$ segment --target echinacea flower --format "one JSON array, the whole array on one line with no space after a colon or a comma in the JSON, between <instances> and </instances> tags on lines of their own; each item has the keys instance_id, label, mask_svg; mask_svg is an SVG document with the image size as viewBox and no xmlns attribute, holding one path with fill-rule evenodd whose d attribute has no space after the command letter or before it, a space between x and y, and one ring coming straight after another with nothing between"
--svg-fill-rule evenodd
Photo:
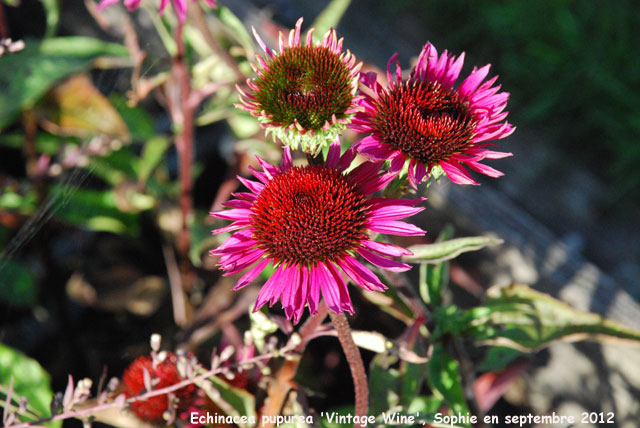
<instances>
[{"instance_id":1,"label":"echinacea flower","mask_svg":"<svg viewBox=\"0 0 640 428\"><path fill-rule=\"evenodd\" d=\"M135 397L149 391L147 383L150 382L153 388L157 390L176 384L184 380L180 375L177 367L178 357L172 353L166 353L164 359L154 365L152 357L148 356L142 356L138 358L125 370L122 381L123 387L123 392L127 398ZM132 402L129 407L141 420L155 424L164 423L164 413L169 409L169 395L164 394ZM177 410L186 411L196 397L197 388L191 384L174 391L177 401ZM145 376L148 376L148 382L145 381Z\"/></svg>"},{"instance_id":2,"label":"echinacea flower","mask_svg":"<svg viewBox=\"0 0 640 428\"><path fill-rule=\"evenodd\" d=\"M365 108L353 119L351 127L356 131L371 134L356 143L356 150L374 159L391 161L390 172L399 174L408 161L408 181L414 188L431 174L434 167L440 167L453 182L460 184L478 184L470 175L465 166L477 172L493 177L500 177L503 173L479 162L485 159L495 159L505 157L512 154L489 150L487 141L505 138L516 129L505 120L508 113L504 111L509 94L505 92L499 92L500 86L494 86L497 76L485 81L489 72L490 64L474 70L459 86L453 87L463 66L464 53L457 58L445 51L439 57L434 46L428 43L422 49L417 63L407 79L403 79L400 66L397 62L397 54L391 57L387 66L388 88L379 84L375 73L364 74L361 78L362 84L371 90L359 103ZM391 67L396 62L395 76L392 76Z\"/></svg>"},{"instance_id":3,"label":"echinacea flower","mask_svg":"<svg viewBox=\"0 0 640 428\"><path fill-rule=\"evenodd\" d=\"M250 268L237 282L235 289L240 289L255 279L270 263L276 269L259 292L254 310L258 309L268 302L272 305L280 300L288 318L298 322L307 304L311 314L316 314L321 294L330 309L337 313L344 311L353 313L353 308L346 284L340 270L356 284L367 290L383 291L387 288L372 271L357 260L358 255L375 265L391 271L405 271L411 267L388 258L411 254L408 250L392 244L375 241L372 234L381 233L396 235L421 235L426 232L415 226L398 220L424 210L416 205L423 200L391 199L370 196L389 183L393 176L379 173L380 163L366 162L345 173L356 155L351 149L340 156L339 142L329 146L326 163L322 165L292 166L290 148L286 147L281 166L277 168L258 158L263 171L252 171L258 182L238 177L251 192L234 194L236 198L226 204L233 209L211 213L215 217L234 221L230 225L213 231L217 233L236 231L221 246L210 253L215 256L220 256L219 263L226 275L233 275Z\"/></svg>"},{"instance_id":4,"label":"echinacea flower","mask_svg":"<svg viewBox=\"0 0 640 428\"><path fill-rule=\"evenodd\" d=\"M184 22L186 18L187 0L171 0L174 6L178 16L181 22ZM138 7L141 1L142 0L124 0L124 4L130 12ZM119 2L121 0L101 0L97 8L99 10L111 5ZM169 0L161 0L159 12L161 15L169 2ZM211 7L215 9L217 5L215 0L205 0L206 3Z\"/></svg>"},{"instance_id":5,"label":"echinacea flower","mask_svg":"<svg viewBox=\"0 0 640 428\"><path fill-rule=\"evenodd\" d=\"M356 94L361 63L357 64L354 56L348 51L342 52L342 39L338 40L335 30L328 30L320 44L313 43L313 28L308 31L305 44L301 43L300 34L303 20L301 17L287 39L281 32L279 38L279 51L269 49L253 28L256 39L266 54L264 58L257 56L258 65L252 65L257 74L256 78L247 80L248 91L238 87L241 102L237 107L248 111L257 118L268 133L272 133L285 144L295 149L299 146L307 153L316 155L320 149L333 141L358 110Z\"/></svg>"}]
</instances>

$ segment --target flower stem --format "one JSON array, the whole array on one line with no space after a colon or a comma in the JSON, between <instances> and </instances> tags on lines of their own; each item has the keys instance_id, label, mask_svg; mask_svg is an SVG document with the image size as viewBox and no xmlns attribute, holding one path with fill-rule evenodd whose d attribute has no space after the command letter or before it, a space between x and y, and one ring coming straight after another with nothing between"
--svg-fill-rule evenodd
<instances>
[{"instance_id":1,"label":"flower stem","mask_svg":"<svg viewBox=\"0 0 640 428\"><path fill-rule=\"evenodd\" d=\"M180 256L181 270L183 277L183 284L185 291L189 291L191 284L191 269L188 256L191 242L189 226L189 220L192 210L192 178L194 123L195 106L190 102L192 93L189 73L185 61L186 50L183 35L184 24L179 19L175 31L177 51L173 63L172 74L178 89L179 96L175 101L170 103L171 114L173 122L180 130L175 139L175 143L179 161L179 171L180 193L179 203L181 211L182 221L177 243L178 252Z\"/></svg>"},{"instance_id":2,"label":"flower stem","mask_svg":"<svg viewBox=\"0 0 640 428\"><path fill-rule=\"evenodd\" d=\"M0 2L0 38L4 39L9 38L10 32L9 34L9 29L5 16L4 7L1 1Z\"/></svg>"},{"instance_id":3,"label":"flower stem","mask_svg":"<svg viewBox=\"0 0 640 428\"><path fill-rule=\"evenodd\" d=\"M329 310L330 318L337 333L351 371L354 384L355 394L355 410L354 415L359 417L361 421L368 415L368 399L369 393L366 373L364 367L361 355L353 339L349 325L346 317L343 313L337 314ZM359 425L355 424L354 426L366 426L366 422Z\"/></svg>"}]
</instances>

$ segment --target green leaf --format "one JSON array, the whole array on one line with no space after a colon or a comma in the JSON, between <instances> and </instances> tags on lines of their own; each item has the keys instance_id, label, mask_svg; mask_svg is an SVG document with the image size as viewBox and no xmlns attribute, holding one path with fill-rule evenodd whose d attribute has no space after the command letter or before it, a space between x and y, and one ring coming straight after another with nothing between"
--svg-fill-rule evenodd
<instances>
[{"instance_id":1,"label":"green leaf","mask_svg":"<svg viewBox=\"0 0 640 428\"><path fill-rule=\"evenodd\" d=\"M103 55L126 57L128 53L125 47L118 44L106 43L96 39L84 37L59 37L47 39L43 41L27 40L25 49L14 54L0 57L0 70L11 70L11 73L0 73L0 129L4 128L16 118L22 110L31 108L52 86L65 77L89 68L94 60Z\"/></svg>"},{"instance_id":2,"label":"green leaf","mask_svg":"<svg viewBox=\"0 0 640 428\"><path fill-rule=\"evenodd\" d=\"M487 236L479 236L477 237L470 237L458 238L430 244L424 244L414 245L407 248L408 250L412 251L413 255L403 257L404 261L410 262L427 263L436 264L446 260L450 260L465 252L476 251L488 246L500 245L503 241L498 238Z\"/></svg>"},{"instance_id":3,"label":"green leaf","mask_svg":"<svg viewBox=\"0 0 640 428\"><path fill-rule=\"evenodd\" d=\"M424 302L437 306L441 304L442 300L442 293L448 284L449 280L449 262L442 262L436 265L428 264L421 264L419 268L419 273L420 277L419 288L420 294Z\"/></svg>"},{"instance_id":4,"label":"green leaf","mask_svg":"<svg viewBox=\"0 0 640 428\"><path fill-rule=\"evenodd\" d=\"M34 189L24 189L28 192L24 195L16 193L10 188L4 187L6 188L0 188L0 210L3 210L17 212L24 215L31 215L37 210L38 206L37 194Z\"/></svg>"},{"instance_id":5,"label":"green leaf","mask_svg":"<svg viewBox=\"0 0 640 428\"><path fill-rule=\"evenodd\" d=\"M26 397L28 401L28 408L30 415L24 418L24 420L34 420L51 416L50 409L50 405L53 395L50 384L50 378L47 372L34 360L14 349L0 343L0 403L4 405L8 388L12 376L14 384L14 396ZM61 422L51 422L49 426L60 426Z\"/></svg>"},{"instance_id":6,"label":"green leaf","mask_svg":"<svg viewBox=\"0 0 640 428\"><path fill-rule=\"evenodd\" d=\"M315 29L314 35L316 40L321 39L324 34L331 28L336 28L351 2L351 0L332 0L322 12L318 16L312 25Z\"/></svg>"},{"instance_id":7,"label":"green leaf","mask_svg":"<svg viewBox=\"0 0 640 428\"><path fill-rule=\"evenodd\" d=\"M136 215L120 211L116 205L116 194L112 191L100 191L84 189L69 189L61 185L54 188L53 195L62 199L59 211L56 213L56 217L63 221L93 230L124 234L137 235L139 229Z\"/></svg>"},{"instance_id":8,"label":"green leaf","mask_svg":"<svg viewBox=\"0 0 640 428\"><path fill-rule=\"evenodd\" d=\"M492 287L487 292L487 299L484 305L468 310L466 315L471 334L478 340L487 344L504 346L524 351L534 351L546 346L555 341L573 341L589 339L600 342L613 341L640 341L640 331L629 328L593 313L582 312L572 308L567 304L548 295L534 290L524 285L512 285L508 287Z\"/></svg>"},{"instance_id":9,"label":"green leaf","mask_svg":"<svg viewBox=\"0 0 640 428\"><path fill-rule=\"evenodd\" d=\"M438 343L434 346L431 358L427 364L427 370L429 382L433 390L442 396L451 409L453 414L467 414L469 411L464 396L460 373L459 372L459 364L452 358L448 354L444 349L442 343Z\"/></svg>"},{"instance_id":10,"label":"green leaf","mask_svg":"<svg viewBox=\"0 0 640 428\"><path fill-rule=\"evenodd\" d=\"M73 142L77 139L58 136L44 132L38 132L35 139L36 152L51 155L57 155L60 151L66 142ZM26 138L24 133L16 132L1 134L0 137L0 145L16 149L22 149Z\"/></svg>"},{"instance_id":11,"label":"green leaf","mask_svg":"<svg viewBox=\"0 0 640 428\"><path fill-rule=\"evenodd\" d=\"M374 359L371 364L369 378L370 400L370 410L369 414L378 415L400 405L405 413L410 413L408 409L412 405L422 386L426 371L426 364L420 364L408 363L401 365L400 369L391 368L391 366L397 362L398 358L388 353L379 353Z\"/></svg>"},{"instance_id":12,"label":"green leaf","mask_svg":"<svg viewBox=\"0 0 640 428\"><path fill-rule=\"evenodd\" d=\"M421 297L425 303L430 303L435 306L440 306L442 299L442 295L444 288L448 285L449 277L449 264L446 260L430 264L424 263L420 265L419 276L419 290ZM453 234L453 227L447 225L440 233L433 245L438 245L452 241L447 241Z\"/></svg>"},{"instance_id":13,"label":"green leaf","mask_svg":"<svg viewBox=\"0 0 640 428\"><path fill-rule=\"evenodd\" d=\"M133 140L145 140L154 137L153 120L147 111L138 105L139 106L130 107L127 103L126 97L120 94L114 93L108 96L108 99L121 116L125 123Z\"/></svg>"},{"instance_id":14,"label":"green leaf","mask_svg":"<svg viewBox=\"0 0 640 428\"><path fill-rule=\"evenodd\" d=\"M218 398L209 393L209 397L224 410L227 404L231 406L230 412L226 414L232 416L247 416L247 419L256 418L255 405L255 400L254 396L245 390L233 387L223 380L214 376L209 378L220 395ZM240 427L249 427L249 424L239 424ZM222 398L223 402L220 401Z\"/></svg>"},{"instance_id":15,"label":"green leaf","mask_svg":"<svg viewBox=\"0 0 640 428\"><path fill-rule=\"evenodd\" d=\"M397 359L385 354L378 354L371 363L369 374L369 393L370 407L369 414L378 415L400 404L400 387L401 383L400 374L397 369L388 367Z\"/></svg>"},{"instance_id":16,"label":"green leaf","mask_svg":"<svg viewBox=\"0 0 640 428\"><path fill-rule=\"evenodd\" d=\"M145 144L139 161L137 171L139 182L146 182L153 171L163 159L166 151L170 146L172 142L168 139L163 137L156 137L148 140Z\"/></svg>"},{"instance_id":17,"label":"green leaf","mask_svg":"<svg viewBox=\"0 0 640 428\"><path fill-rule=\"evenodd\" d=\"M519 357L526 354L518 350L510 348L498 346L493 346L489 348L483 361L478 365L477 370L483 372L487 372L501 370L514 360Z\"/></svg>"},{"instance_id":18,"label":"green leaf","mask_svg":"<svg viewBox=\"0 0 640 428\"><path fill-rule=\"evenodd\" d=\"M0 300L7 302L10 306L21 307L30 307L34 306L37 300L37 294L38 292L36 279L33 274L27 267L20 263L10 260L2 260L0 257L0 277L3 281L0 285Z\"/></svg>"}]
</instances>

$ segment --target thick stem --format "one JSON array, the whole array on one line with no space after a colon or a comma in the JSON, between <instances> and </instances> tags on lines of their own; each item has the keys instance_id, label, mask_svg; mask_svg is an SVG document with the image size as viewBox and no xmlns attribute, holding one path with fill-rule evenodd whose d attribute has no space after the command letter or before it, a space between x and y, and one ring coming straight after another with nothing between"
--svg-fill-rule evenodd
<instances>
[{"instance_id":1,"label":"thick stem","mask_svg":"<svg viewBox=\"0 0 640 428\"><path fill-rule=\"evenodd\" d=\"M355 412L354 416L358 416L361 422L368 416L368 399L369 393L366 373L360 352L357 347L353 339L349 325L346 317L343 313L337 314L329 310L330 318L337 333L351 371L355 390ZM359 424L354 424L354 426L366 426L366 422Z\"/></svg>"}]
</instances>

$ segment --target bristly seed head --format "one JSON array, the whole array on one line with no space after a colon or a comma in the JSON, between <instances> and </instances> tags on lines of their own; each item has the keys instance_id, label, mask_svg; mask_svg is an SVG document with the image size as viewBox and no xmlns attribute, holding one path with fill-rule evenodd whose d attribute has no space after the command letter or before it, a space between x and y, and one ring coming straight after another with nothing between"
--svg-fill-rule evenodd
<instances>
[{"instance_id":1,"label":"bristly seed head","mask_svg":"<svg viewBox=\"0 0 640 428\"><path fill-rule=\"evenodd\" d=\"M331 122L334 115L337 119L344 119L353 99L350 71L340 58L328 48L320 46L296 46L285 50L268 64L269 68L253 81L257 87L256 96L258 102L267 115L272 125L286 127L298 122L303 129L320 133L326 122Z\"/></svg>"},{"instance_id":2,"label":"bristly seed head","mask_svg":"<svg viewBox=\"0 0 640 428\"><path fill-rule=\"evenodd\" d=\"M253 206L251 220L254 239L258 242L258 247L264 249L270 257L281 263L313 265L318 262L333 261L352 251L366 236L366 223L369 206L367 200L344 175L335 169L322 166L293 167L276 176L263 190Z\"/></svg>"},{"instance_id":3,"label":"bristly seed head","mask_svg":"<svg viewBox=\"0 0 640 428\"><path fill-rule=\"evenodd\" d=\"M374 102L379 114L372 120L375 131L382 141L388 143L394 148L426 164L433 164L447 159L453 154L463 152L465 148L471 145L474 137L475 122L468 108L468 103L461 100L456 91L445 89L439 82L426 82L409 79L395 84Z\"/></svg>"},{"instance_id":4,"label":"bristly seed head","mask_svg":"<svg viewBox=\"0 0 640 428\"><path fill-rule=\"evenodd\" d=\"M322 148L335 140L360 108L357 104L358 97L356 95L361 64L355 64L355 57L348 51L342 53L342 39L338 40L334 29L326 33L321 43L313 44L313 29L309 30L304 44L300 41L301 18L286 40L281 32L279 51L270 50L254 31L257 41L266 53L265 58L257 57L258 65L253 66L257 74L257 78L247 81L248 91L238 87L241 103L235 106L249 112L258 119L267 132L278 138L285 144L295 149L300 146L304 152L315 156Z\"/></svg>"}]
</instances>

